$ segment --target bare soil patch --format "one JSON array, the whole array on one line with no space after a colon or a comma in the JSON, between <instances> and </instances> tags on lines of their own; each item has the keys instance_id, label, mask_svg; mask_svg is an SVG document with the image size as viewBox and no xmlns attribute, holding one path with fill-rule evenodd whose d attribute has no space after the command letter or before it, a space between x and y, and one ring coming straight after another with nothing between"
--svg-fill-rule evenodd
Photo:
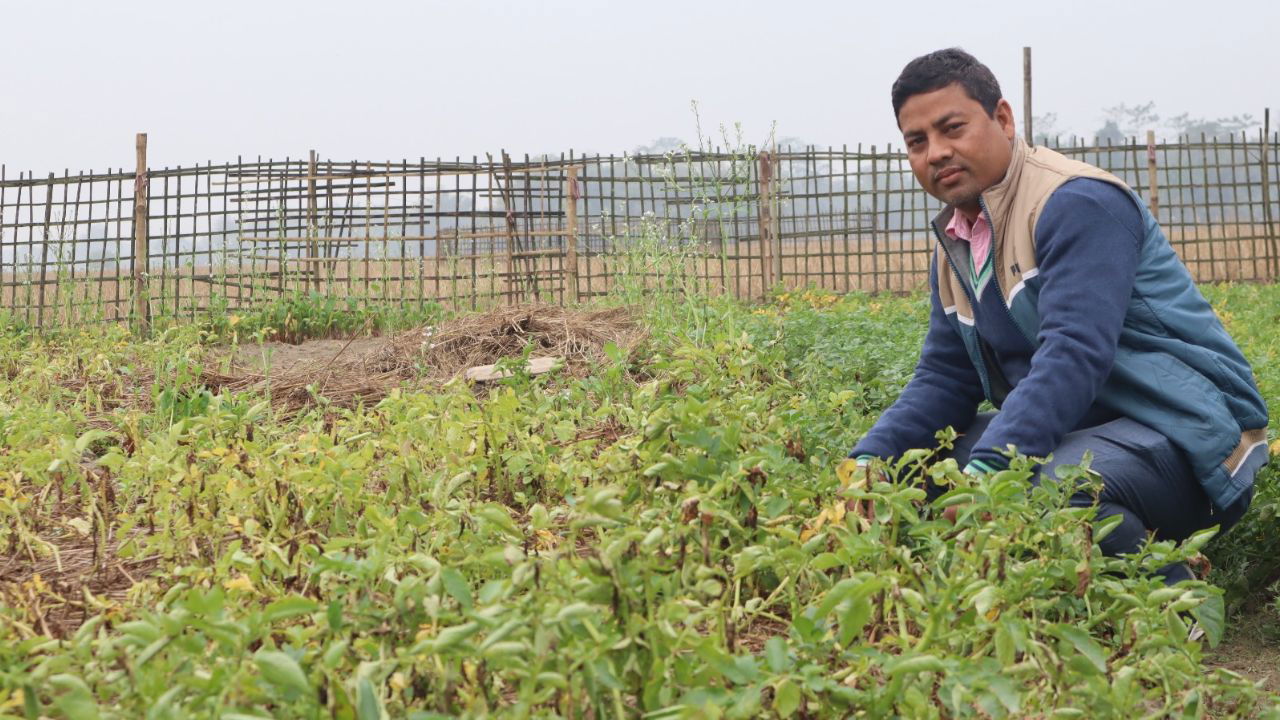
<instances>
[{"instance_id":1,"label":"bare soil patch","mask_svg":"<svg viewBox=\"0 0 1280 720\"><path fill-rule=\"evenodd\" d=\"M1239 674L1254 682L1261 682L1263 687L1273 693L1280 693L1280 613L1273 605L1266 605L1243 614L1230 625L1225 639L1219 646L1206 654L1205 664L1210 667L1219 667Z\"/></svg>"},{"instance_id":2,"label":"bare soil patch","mask_svg":"<svg viewBox=\"0 0 1280 720\"><path fill-rule=\"evenodd\" d=\"M324 364L339 358L346 360L362 357L383 347L388 339L384 337L361 337L352 339L320 339L294 344L275 341L241 346L232 358L233 366L257 372L264 375L287 375L300 366Z\"/></svg>"},{"instance_id":3,"label":"bare soil patch","mask_svg":"<svg viewBox=\"0 0 1280 720\"><path fill-rule=\"evenodd\" d=\"M415 329L385 337L310 341L295 345L272 343L239 348L228 371L205 370L200 381L212 390L253 391L269 393L276 408L286 412L297 412L323 398L331 405L345 407L377 401L408 381L445 383L472 367L493 364L505 358L521 357L528 347L532 356L554 356L564 361L564 372L578 377L586 373L592 364L608 359L604 348L612 344L627 353L647 337L630 309L573 310L553 305L529 305L491 310L487 313L461 316L440 325Z\"/></svg>"}]
</instances>

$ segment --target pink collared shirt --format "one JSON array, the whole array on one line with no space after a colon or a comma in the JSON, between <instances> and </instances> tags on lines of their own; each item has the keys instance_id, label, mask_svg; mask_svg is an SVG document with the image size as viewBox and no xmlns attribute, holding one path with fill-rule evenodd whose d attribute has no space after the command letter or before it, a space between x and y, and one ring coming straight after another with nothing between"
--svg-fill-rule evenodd
<instances>
[{"instance_id":1,"label":"pink collared shirt","mask_svg":"<svg viewBox=\"0 0 1280 720\"><path fill-rule=\"evenodd\" d=\"M957 241L964 241L969 243L974 268L980 270L983 266L990 251L992 239L991 228L987 222L985 213L979 213L976 219L971 223L960 211L956 210L945 230L948 236Z\"/></svg>"}]
</instances>

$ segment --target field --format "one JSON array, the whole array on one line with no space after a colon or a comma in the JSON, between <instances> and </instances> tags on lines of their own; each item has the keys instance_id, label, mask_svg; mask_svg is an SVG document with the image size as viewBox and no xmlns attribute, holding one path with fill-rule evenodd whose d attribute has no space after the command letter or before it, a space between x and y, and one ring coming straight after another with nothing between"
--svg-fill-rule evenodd
<instances>
[{"instance_id":1,"label":"field","mask_svg":"<svg viewBox=\"0 0 1280 720\"><path fill-rule=\"evenodd\" d=\"M923 452L894 466L898 480L868 486L838 475L834 466L907 382L928 314L925 298L793 291L756 304L673 293L687 268L674 268L674 285L628 281L583 308L448 315L436 305L407 314L371 309L347 315L317 298L297 297L251 313L158 325L147 339L115 326L37 334L16 328L0 338L0 718L155 718L728 717L1277 717L1280 472L1268 466L1248 517L1223 537L1198 536L1181 548L1155 542L1134 558L1102 558L1090 510L1066 508L1064 488L1051 482L1028 494L1026 460L990 478L968 478ZM1280 398L1280 288L1237 284L1205 289L1252 362L1266 397ZM1168 589L1149 577L1154 567L1202 552L1213 568L1207 579ZM447 379L459 368L501 359L511 377L485 385ZM956 486L931 506L908 477L923 472ZM521 356L567 357L562 369L537 376L522 372ZM1186 640L1192 619L1209 632L1206 645ZM867 518L848 510L862 500L875 509ZM949 504L962 507L954 524L940 517ZM281 345L310 337L328 337L324 345Z\"/></svg>"}]
</instances>

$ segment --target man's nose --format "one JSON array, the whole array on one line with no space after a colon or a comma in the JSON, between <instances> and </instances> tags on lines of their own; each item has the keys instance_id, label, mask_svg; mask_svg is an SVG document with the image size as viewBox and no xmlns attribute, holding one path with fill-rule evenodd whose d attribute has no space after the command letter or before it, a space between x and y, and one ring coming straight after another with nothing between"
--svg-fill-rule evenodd
<instances>
[{"instance_id":1,"label":"man's nose","mask_svg":"<svg viewBox=\"0 0 1280 720\"><path fill-rule=\"evenodd\" d=\"M941 165L950 161L953 155L953 151L949 143L942 139L936 139L929 142L928 162L932 165Z\"/></svg>"}]
</instances>

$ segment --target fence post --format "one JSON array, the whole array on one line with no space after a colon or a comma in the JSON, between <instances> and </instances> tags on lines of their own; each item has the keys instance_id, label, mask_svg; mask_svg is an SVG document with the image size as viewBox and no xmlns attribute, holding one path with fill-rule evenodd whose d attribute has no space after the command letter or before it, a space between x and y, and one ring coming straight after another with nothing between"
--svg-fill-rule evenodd
<instances>
[{"instance_id":1,"label":"fence post","mask_svg":"<svg viewBox=\"0 0 1280 720\"><path fill-rule=\"evenodd\" d=\"M773 243L773 277L775 285L783 283L782 274L783 253L782 249L781 212L779 195L777 188L780 166L780 160L775 147L770 154L770 178L771 182L770 193L771 206L770 211L770 217L771 225L770 230Z\"/></svg>"},{"instance_id":2,"label":"fence post","mask_svg":"<svg viewBox=\"0 0 1280 720\"><path fill-rule=\"evenodd\" d=\"M147 156L147 133L137 133L136 138L136 164L134 198L134 214L133 275L134 309L140 331L145 334L150 330L149 304L147 294L147 281L149 258L148 220L149 216L148 197Z\"/></svg>"},{"instance_id":3,"label":"fence post","mask_svg":"<svg viewBox=\"0 0 1280 720\"><path fill-rule=\"evenodd\" d=\"M1032 73L1031 50L1030 46L1024 46L1023 51L1024 91L1024 131L1026 144L1032 145L1034 136L1032 124L1033 120L1032 109Z\"/></svg>"},{"instance_id":4,"label":"fence post","mask_svg":"<svg viewBox=\"0 0 1280 720\"><path fill-rule=\"evenodd\" d=\"M48 267L48 252L50 241L50 235L49 230L51 221L53 189L55 174L50 172L48 176L48 184L46 188L46 198L44 211L42 253L40 276L39 305L37 311L37 326L43 328L43 319L46 296L47 271Z\"/></svg>"},{"instance_id":5,"label":"fence post","mask_svg":"<svg viewBox=\"0 0 1280 720\"><path fill-rule=\"evenodd\" d=\"M315 292L320 293L320 279L319 246L317 238L317 207L316 188L317 154L315 150L309 150L307 186L308 197L307 220L308 246L310 258L303 266L304 271L311 275Z\"/></svg>"},{"instance_id":6,"label":"fence post","mask_svg":"<svg viewBox=\"0 0 1280 720\"><path fill-rule=\"evenodd\" d=\"M567 282L566 293L575 304L579 301L577 231L578 169L577 165L568 165L566 169L566 189L565 196L567 203L565 207L565 229Z\"/></svg>"},{"instance_id":7,"label":"fence post","mask_svg":"<svg viewBox=\"0 0 1280 720\"><path fill-rule=\"evenodd\" d=\"M1158 204L1157 165L1154 130L1148 130L1147 135L1147 159L1148 181L1149 208L1153 217L1157 215Z\"/></svg>"},{"instance_id":8,"label":"fence post","mask_svg":"<svg viewBox=\"0 0 1280 720\"><path fill-rule=\"evenodd\" d=\"M758 155L758 178L759 182L758 217L758 227L761 257L762 297L767 297L769 289L773 284L772 272L773 268L772 256L773 246L772 232L773 228L773 184L771 156L769 150L763 150Z\"/></svg>"},{"instance_id":9,"label":"fence post","mask_svg":"<svg viewBox=\"0 0 1280 720\"><path fill-rule=\"evenodd\" d=\"M1264 113L1264 121L1260 139L1261 185L1263 208L1263 216L1265 227L1264 233L1270 235L1270 252L1271 258L1270 269L1272 282L1280 278L1280 237L1277 237L1275 229L1272 223L1274 219L1271 208L1269 169L1270 115L1270 108L1265 108Z\"/></svg>"}]
</instances>

